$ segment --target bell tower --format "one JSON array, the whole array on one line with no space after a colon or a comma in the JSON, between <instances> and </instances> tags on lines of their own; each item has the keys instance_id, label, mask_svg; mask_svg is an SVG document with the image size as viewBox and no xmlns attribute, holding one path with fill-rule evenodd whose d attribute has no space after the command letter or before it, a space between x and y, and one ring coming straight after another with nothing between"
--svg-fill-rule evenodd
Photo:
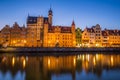
<instances>
[{"instance_id":1,"label":"bell tower","mask_svg":"<svg viewBox=\"0 0 120 80\"><path fill-rule=\"evenodd\" d=\"M51 26L52 24L52 19L53 13L51 8L50 6L50 10L48 12L48 21Z\"/></svg>"}]
</instances>

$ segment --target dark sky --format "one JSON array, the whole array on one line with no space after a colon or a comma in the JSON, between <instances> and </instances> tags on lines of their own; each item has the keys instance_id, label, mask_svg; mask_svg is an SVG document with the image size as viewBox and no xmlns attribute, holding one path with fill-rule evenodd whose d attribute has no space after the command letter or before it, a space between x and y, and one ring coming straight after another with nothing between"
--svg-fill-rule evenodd
<instances>
[{"instance_id":1,"label":"dark sky","mask_svg":"<svg viewBox=\"0 0 120 80\"><path fill-rule=\"evenodd\" d=\"M75 21L76 25L76 27L79 27L83 29L87 26L90 27L94 25L99 24L101 25L102 29L106 28L113 29L120 29L120 0L0 0L0 29L4 27L7 24L11 26L12 26L14 22L18 22L18 25L19 23L21 27L24 23L26 26L26 21L28 14L31 16L48 16L48 11L51 5L53 12L53 24L56 25L63 25L70 26L73 20Z\"/></svg>"}]
</instances>

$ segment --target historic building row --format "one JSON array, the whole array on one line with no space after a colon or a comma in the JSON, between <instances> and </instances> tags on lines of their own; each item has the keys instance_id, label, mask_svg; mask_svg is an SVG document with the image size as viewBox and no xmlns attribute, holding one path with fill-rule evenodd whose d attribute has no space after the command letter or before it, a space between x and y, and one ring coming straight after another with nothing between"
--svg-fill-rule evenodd
<instances>
[{"instance_id":1,"label":"historic building row","mask_svg":"<svg viewBox=\"0 0 120 80\"><path fill-rule=\"evenodd\" d=\"M51 9L48 12L48 17L38 16L39 17L32 16L28 16L27 21L27 25L26 29L25 27L18 27L20 26L16 23L11 27L10 27L7 25L2 29L0 33L1 37L0 43L6 45L13 46L17 46L34 47L75 47L76 45L76 40L75 25L74 20L71 25L72 26L54 26L52 25L52 21L53 13Z\"/></svg>"},{"instance_id":2,"label":"historic building row","mask_svg":"<svg viewBox=\"0 0 120 80\"><path fill-rule=\"evenodd\" d=\"M12 46L29 47L120 47L120 30L107 30L109 29L102 30L99 24L96 25L91 27L91 28L86 27L83 31L79 28L76 28L74 21L72 22L71 26L56 26L52 25L53 13L51 9L48 12L48 17L38 16L28 16L27 19L26 24L27 24L25 28L24 24L22 27L20 26L15 22L12 27L11 27L7 25L1 29L0 34L0 45L8 46Z\"/></svg>"},{"instance_id":3,"label":"historic building row","mask_svg":"<svg viewBox=\"0 0 120 80\"><path fill-rule=\"evenodd\" d=\"M6 25L0 32L0 44L4 45L13 46L26 46L26 29L24 25L21 27L15 22L11 28L9 25Z\"/></svg>"},{"instance_id":4,"label":"historic building row","mask_svg":"<svg viewBox=\"0 0 120 80\"><path fill-rule=\"evenodd\" d=\"M93 27L89 28L86 27L82 33L82 46L87 47L120 47L120 30L111 30L107 29L101 30L101 28L99 24L95 25L97 26L91 26Z\"/></svg>"},{"instance_id":5,"label":"historic building row","mask_svg":"<svg viewBox=\"0 0 120 80\"><path fill-rule=\"evenodd\" d=\"M74 20L71 25L72 26L53 26L52 24L53 20L52 22L53 13L51 9L48 12L48 17L39 16L37 17L32 16L28 16L27 21L27 46L30 47L75 47L76 45L75 30L75 25Z\"/></svg>"}]
</instances>

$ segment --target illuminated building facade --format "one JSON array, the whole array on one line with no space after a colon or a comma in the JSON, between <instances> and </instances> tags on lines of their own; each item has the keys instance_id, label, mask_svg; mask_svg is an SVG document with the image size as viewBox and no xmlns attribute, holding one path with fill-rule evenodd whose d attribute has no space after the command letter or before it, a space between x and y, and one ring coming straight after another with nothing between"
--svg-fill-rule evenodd
<instances>
[{"instance_id":1,"label":"illuminated building facade","mask_svg":"<svg viewBox=\"0 0 120 80\"><path fill-rule=\"evenodd\" d=\"M18 47L23 46L25 46L26 42L26 30L25 26L21 27L15 22L15 24L11 27L7 25L1 30L1 33L0 44L4 45L13 46L20 46Z\"/></svg>"},{"instance_id":2,"label":"illuminated building facade","mask_svg":"<svg viewBox=\"0 0 120 80\"><path fill-rule=\"evenodd\" d=\"M6 44L6 42L9 46L10 44L10 40L11 42L10 37L10 27L11 26L7 25L2 29L1 30L1 36L0 43L2 44Z\"/></svg>"},{"instance_id":3,"label":"illuminated building facade","mask_svg":"<svg viewBox=\"0 0 120 80\"><path fill-rule=\"evenodd\" d=\"M11 30L9 31L11 31L10 35L10 39L11 43L10 41L10 46L25 46L26 44L26 30L25 26L21 27L15 22L13 26L12 28L11 26Z\"/></svg>"},{"instance_id":4,"label":"illuminated building facade","mask_svg":"<svg viewBox=\"0 0 120 80\"><path fill-rule=\"evenodd\" d=\"M87 47L101 47L102 45L102 34L101 30L102 32L100 25L98 24L95 26L90 27L92 28L86 28L88 27L85 28L82 34L82 46Z\"/></svg>"},{"instance_id":5,"label":"illuminated building facade","mask_svg":"<svg viewBox=\"0 0 120 80\"><path fill-rule=\"evenodd\" d=\"M102 33L102 46L104 47L108 47L109 45L109 37L107 32L105 31L107 30L103 30Z\"/></svg>"},{"instance_id":6,"label":"illuminated building facade","mask_svg":"<svg viewBox=\"0 0 120 80\"><path fill-rule=\"evenodd\" d=\"M120 30L110 30L104 29L106 30L101 30L101 28L99 24L95 25L97 26L93 26L90 28L85 27L84 31L80 31L82 30L79 28L76 29L76 24L75 26L74 20L70 26L56 26L52 25L53 13L50 7L50 10L48 12L48 17L39 16L37 17L28 15L27 22L27 28L25 28L25 26L20 27L16 22L15 22L13 26L11 27L8 25L6 25L2 30L1 28L0 35L0 45L6 44L6 45L10 46L27 47L120 47Z\"/></svg>"},{"instance_id":7,"label":"illuminated building facade","mask_svg":"<svg viewBox=\"0 0 120 80\"><path fill-rule=\"evenodd\" d=\"M95 33L93 28L88 28L86 27L82 34L82 46L85 47L90 47L95 46Z\"/></svg>"},{"instance_id":8,"label":"illuminated building facade","mask_svg":"<svg viewBox=\"0 0 120 80\"><path fill-rule=\"evenodd\" d=\"M120 30L113 30L105 29L104 32L106 33L107 43L109 43L105 46L116 47L120 47Z\"/></svg>"},{"instance_id":9,"label":"illuminated building facade","mask_svg":"<svg viewBox=\"0 0 120 80\"><path fill-rule=\"evenodd\" d=\"M75 30L75 25L74 21L73 21L71 26L53 26L52 23L52 19L53 13L51 9L48 12L48 17L41 17L43 16L38 17L28 16L27 23L27 46L30 47L75 47L76 45L76 40L75 35L76 37Z\"/></svg>"},{"instance_id":10,"label":"illuminated building facade","mask_svg":"<svg viewBox=\"0 0 120 80\"><path fill-rule=\"evenodd\" d=\"M77 47L81 47L82 45L82 30L79 28L77 28L76 31L76 45Z\"/></svg>"},{"instance_id":11,"label":"illuminated building facade","mask_svg":"<svg viewBox=\"0 0 120 80\"><path fill-rule=\"evenodd\" d=\"M101 47L102 45L102 32L101 28L99 24L96 24L98 25L91 27L94 29L95 35L95 43L96 47Z\"/></svg>"}]
</instances>

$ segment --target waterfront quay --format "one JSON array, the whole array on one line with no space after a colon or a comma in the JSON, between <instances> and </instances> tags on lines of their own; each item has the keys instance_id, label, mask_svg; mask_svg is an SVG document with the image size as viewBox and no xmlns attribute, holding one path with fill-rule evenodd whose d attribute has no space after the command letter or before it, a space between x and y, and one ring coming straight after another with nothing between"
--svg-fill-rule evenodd
<instances>
[{"instance_id":1,"label":"waterfront quay","mask_svg":"<svg viewBox=\"0 0 120 80\"><path fill-rule=\"evenodd\" d=\"M115 48L111 47L107 48L108 47L105 48L101 47L97 48L93 47L95 48L91 48L85 47L87 48L83 47L85 48L72 48L74 47L70 48L56 47L51 47L53 48L49 47L9 47L7 48L0 48L0 53L47 53L60 52L60 53L67 52L120 52L120 47L115 47L117 48L113 47Z\"/></svg>"}]
</instances>

